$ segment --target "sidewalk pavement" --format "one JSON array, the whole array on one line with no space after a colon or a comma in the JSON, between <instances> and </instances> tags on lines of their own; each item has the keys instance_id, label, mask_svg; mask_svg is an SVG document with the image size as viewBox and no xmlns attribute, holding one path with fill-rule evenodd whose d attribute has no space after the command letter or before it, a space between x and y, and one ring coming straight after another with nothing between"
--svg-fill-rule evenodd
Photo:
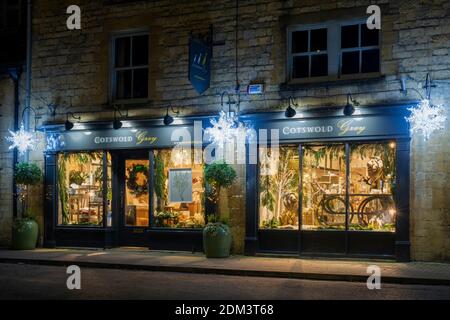
<instances>
[{"instance_id":1,"label":"sidewalk pavement","mask_svg":"<svg viewBox=\"0 0 450 320\"><path fill-rule=\"evenodd\" d=\"M244 276L252 276L325 280L365 282L368 277L367 268L370 264L380 266L382 283L391 283L429 285L450 285L450 263L409 262L403 263L375 260L360 260L274 257L258 256L254 257L246 256L233 256L223 259L208 259L202 254L196 253L165 251L151 251L141 248L89 249L70 249L66 248L52 249L40 249L30 251L0 250L0 262L7 263L18 263L52 265L68 265L75 264L81 267L127 269L173 272L202 273Z\"/></svg>"}]
</instances>

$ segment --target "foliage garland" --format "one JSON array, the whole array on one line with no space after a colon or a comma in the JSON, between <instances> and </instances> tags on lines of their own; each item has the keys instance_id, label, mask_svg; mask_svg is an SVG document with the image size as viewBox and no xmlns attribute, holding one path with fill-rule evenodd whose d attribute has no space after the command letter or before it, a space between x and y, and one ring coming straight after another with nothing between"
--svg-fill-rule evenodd
<instances>
[{"instance_id":1,"label":"foliage garland","mask_svg":"<svg viewBox=\"0 0 450 320\"><path fill-rule=\"evenodd\" d=\"M131 168L127 168L128 174L127 186L130 191L130 193L135 195L137 197L148 194L148 180L149 176L148 167L144 165L140 164L134 164ZM143 174L144 176L144 181L141 185L137 181L137 177L139 173Z\"/></svg>"}]
</instances>

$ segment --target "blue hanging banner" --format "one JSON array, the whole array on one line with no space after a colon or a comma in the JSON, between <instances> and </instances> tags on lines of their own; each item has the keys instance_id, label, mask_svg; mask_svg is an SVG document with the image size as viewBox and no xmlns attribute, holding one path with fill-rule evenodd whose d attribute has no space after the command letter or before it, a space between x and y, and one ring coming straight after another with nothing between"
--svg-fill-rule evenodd
<instances>
[{"instance_id":1,"label":"blue hanging banner","mask_svg":"<svg viewBox=\"0 0 450 320\"><path fill-rule=\"evenodd\" d=\"M189 43L189 79L196 91L201 94L207 90L210 86L211 69L211 65L212 49L210 44L208 44L201 40L193 37L191 37Z\"/></svg>"}]
</instances>

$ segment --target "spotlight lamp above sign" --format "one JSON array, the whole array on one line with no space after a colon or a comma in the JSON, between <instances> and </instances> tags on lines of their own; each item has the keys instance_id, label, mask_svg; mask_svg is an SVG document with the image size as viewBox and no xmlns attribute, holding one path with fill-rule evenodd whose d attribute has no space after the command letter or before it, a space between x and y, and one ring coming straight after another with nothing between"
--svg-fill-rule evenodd
<instances>
[{"instance_id":1,"label":"spotlight lamp above sign","mask_svg":"<svg viewBox=\"0 0 450 320\"><path fill-rule=\"evenodd\" d=\"M69 116L70 116L75 119L79 121L81 120L81 117L77 116L75 116L75 114L71 112L67 112L66 114L65 129L66 131L70 131L74 127L74 123L69 120Z\"/></svg>"},{"instance_id":2,"label":"spotlight lamp above sign","mask_svg":"<svg viewBox=\"0 0 450 320\"><path fill-rule=\"evenodd\" d=\"M292 97L289 97L288 100L288 106L285 111L285 117L290 118L294 117L296 114L296 110L291 106L298 107L298 106L299 105L294 102Z\"/></svg>"},{"instance_id":3,"label":"spotlight lamp above sign","mask_svg":"<svg viewBox=\"0 0 450 320\"><path fill-rule=\"evenodd\" d=\"M350 93L348 94L347 95L347 102L343 109L343 114L346 116L351 116L353 115L355 111L355 107L353 106L359 106L359 103L355 100L352 97Z\"/></svg>"},{"instance_id":4,"label":"spotlight lamp above sign","mask_svg":"<svg viewBox=\"0 0 450 320\"><path fill-rule=\"evenodd\" d=\"M169 104L166 108L166 114L163 119L163 121L164 125L168 126L174 122L174 118L169 114L169 107L171 111L171 112L178 116L179 115L179 111L174 110L172 106L170 105Z\"/></svg>"}]
</instances>

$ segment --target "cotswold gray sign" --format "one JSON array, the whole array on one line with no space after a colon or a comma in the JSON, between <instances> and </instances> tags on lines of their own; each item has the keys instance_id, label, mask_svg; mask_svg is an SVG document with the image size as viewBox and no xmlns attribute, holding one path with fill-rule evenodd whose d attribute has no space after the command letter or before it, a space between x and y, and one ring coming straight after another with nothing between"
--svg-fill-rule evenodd
<instances>
[{"instance_id":1,"label":"cotswold gray sign","mask_svg":"<svg viewBox=\"0 0 450 320\"><path fill-rule=\"evenodd\" d=\"M273 129L279 129L279 140L311 139L326 138L353 138L373 136L399 136L408 135L408 129L405 121L399 121L399 116L355 116L353 117L335 117L311 119L305 119L262 121L255 122L253 126L255 130L264 129L270 130ZM270 136L270 132L266 133Z\"/></svg>"},{"instance_id":2,"label":"cotswold gray sign","mask_svg":"<svg viewBox=\"0 0 450 320\"><path fill-rule=\"evenodd\" d=\"M175 129L182 129L192 135L193 129L191 126L172 126L170 127L161 127L145 129L96 130L90 131L76 131L53 133L49 133L47 137L47 149L56 151L77 150L117 149L129 149L155 147L172 147L178 142L179 136L175 136L175 141L172 141L172 133Z\"/></svg>"},{"instance_id":3,"label":"cotswold gray sign","mask_svg":"<svg viewBox=\"0 0 450 320\"><path fill-rule=\"evenodd\" d=\"M266 120L262 118L253 120L249 117L245 120L249 126L255 130L258 135L258 142L261 143L263 138L272 137L272 130L276 130L280 141L331 139L337 140L375 138L408 137L409 133L407 124L403 117L392 115L370 115L372 116L332 117L301 119L280 119ZM181 142L190 144L194 143L191 139L203 140L203 144L209 144L206 135L202 135L202 130L211 125L207 117L201 121L194 121L200 126L196 127L191 125L183 126L160 126L147 128L133 129L126 128L117 130L110 129L87 131L75 131L52 133L47 134L47 150L52 151L82 150L127 149L161 147L172 147Z\"/></svg>"}]
</instances>

